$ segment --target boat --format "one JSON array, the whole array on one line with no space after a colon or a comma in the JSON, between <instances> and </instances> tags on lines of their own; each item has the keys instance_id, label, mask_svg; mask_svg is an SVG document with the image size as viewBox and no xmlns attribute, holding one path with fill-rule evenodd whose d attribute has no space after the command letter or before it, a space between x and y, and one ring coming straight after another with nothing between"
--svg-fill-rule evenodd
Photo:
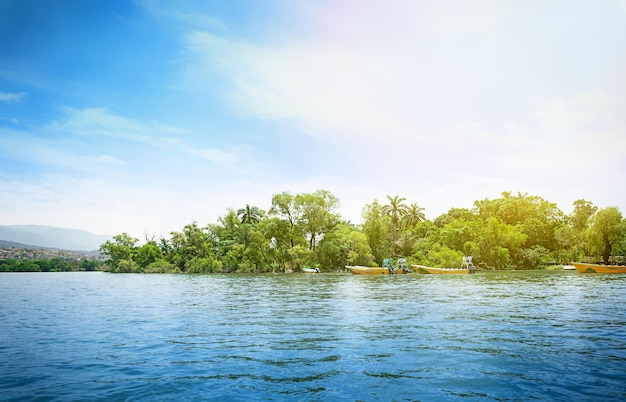
<instances>
[{"instance_id":1,"label":"boat","mask_svg":"<svg viewBox=\"0 0 626 402\"><path fill-rule=\"evenodd\" d=\"M346 269L350 270L353 274L376 275L392 274L387 267L377 267L355 266L346 266Z\"/></svg>"},{"instance_id":2,"label":"boat","mask_svg":"<svg viewBox=\"0 0 626 402\"><path fill-rule=\"evenodd\" d=\"M314 274L319 273L321 272L319 268L315 267L317 268L302 268L302 272L305 273Z\"/></svg>"},{"instance_id":3,"label":"boat","mask_svg":"<svg viewBox=\"0 0 626 402\"><path fill-rule=\"evenodd\" d=\"M571 262L578 272L583 273L604 273L602 274L610 273L614 273L619 274L626 273L626 265L608 265L587 263L575 262Z\"/></svg>"},{"instance_id":4,"label":"boat","mask_svg":"<svg viewBox=\"0 0 626 402\"><path fill-rule=\"evenodd\" d=\"M468 274L476 272L467 268L443 268L431 267L419 265L412 265L411 267L413 271L422 274Z\"/></svg>"},{"instance_id":5,"label":"boat","mask_svg":"<svg viewBox=\"0 0 626 402\"><path fill-rule=\"evenodd\" d=\"M399 274L409 273L412 271L407 267L406 259L402 258L398 260L396 268L393 265L393 259L384 259L382 267L351 266L346 266L346 269L350 270L353 274L372 275Z\"/></svg>"},{"instance_id":6,"label":"boat","mask_svg":"<svg viewBox=\"0 0 626 402\"><path fill-rule=\"evenodd\" d=\"M420 265L412 265L411 267L412 271L422 274L471 274L475 273L476 269L472 262L472 256L464 256L460 268L443 268L431 267Z\"/></svg>"}]
</instances>

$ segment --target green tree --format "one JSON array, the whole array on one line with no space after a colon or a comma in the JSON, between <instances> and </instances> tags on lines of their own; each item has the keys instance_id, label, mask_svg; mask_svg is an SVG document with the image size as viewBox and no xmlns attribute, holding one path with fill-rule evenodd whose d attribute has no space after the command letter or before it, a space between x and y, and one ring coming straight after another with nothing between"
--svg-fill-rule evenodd
<instances>
[{"instance_id":1,"label":"green tree","mask_svg":"<svg viewBox=\"0 0 626 402\"><path fill-rule=\"evenodd\" d=\"M575 260L581 255L592 255L591 243L589 240L589 230L592 219L598 209L590 202L583 199L580 199L573 202L574 210L569 216L570 224L567 228L562 229L561 238L561 243L566 244L572 250L569 254L569 260Z\"/></svg>"},{"instance_id":2,"label":"green tree","mask_svg":"<svg viewBox=\"0 0 626 402\"><path fill-rule=\"evenodd\" d=\"M463 253L451 249L445 246L442 246L437 243L435 243L431 248L428 253L428 259L427 265L435 267L460 267L462 261Z\"/></svg>"},{"instance_id":3,"label":"green tree","mask_svg":"<svg viewBox=\"0 0 626 402\"><path fill-rule=\"evenodd\" d=\"M145 268L159 260L163 260L163 256L162 251L155 241L149 241L143 245L135 250L134 260L141 268Z\"/></svg>"},{"instance_id":4,"label":"green tree","mask_svg":"<svg viewBox=\"0 0 626 402\"><path fill-rule=\"evenodd\" d=\"M622 215L617 207L608 207L598 211L593 218L590 229L590 240L594 248L602 257L604 263L608 265L612 250L614 245L618 245L622 238L623 234Z\"/></svg>"},{"instance_id":5,"label":"green tree","mask_svg":"<svg viewBox=\"0 0 626 402\"><path fill-rule=\"evenodd\" d=\"M326 232L331 230L338 222L338 216L334 213L339 204L339 200L329 192L325 190L319 190L311 194L301 194L297 195L295 201L300 211L299 223L303 229L304 234L308 237L309 245L309 250L314 250L319 239L323 238Z\"/></svg>"},{"instance_id":6,"label":"green tree","mask_svg":"<svg viewBox=\"0 0 626 402\"><path fill-rule=\"evenodd\" d=\"M132 237L126 233L121 234L113 237L113 241L106 241L100 248L100 253L109 256L108 260L105 261L105 265L114 272L119 272L121 268L125 272L129 272L128 269L134 269L134 265L132 263L138 239Z\"/></svg>"},{"instance_id":7,"label":"green tree","mask_svg":"<svg viewBox=\"0 0 626 402\"><path fill-rule=\"evenodd\" d=\"M466 208L451 208L449 211L435 218L433 222L436 227L443 228L447 224L451 222L456 220L465 221L473 221L478 219L478 217L475 213L470 210Z\"/></svg>"},{"instance_id":8,"label":"green tree","mask_svg":"<svg viewBox=\"0 0 626 402\"><path fill-rule=\"evenodd\" d=\"M598 209L598 207L594 206L592 202L587 201L583 199L580 199L573 202L574 209L570 217L572 224L573 228L578 231L584 231L588 229L591 219Z\"/></svg>"},{"instance_id":9,"label":"green tree","mask_svg":"<svg viewBox=\"0 0 626 402\"><path fill-rule=\"evenodd\" d=\"M508 249L510 263L517 266L523 266L525 259L522 254L537 255L536 249L546 251L545 258L554 258L562 253L562 249L567 248L568 244L563 237L569 219L557 208L556 204L547 201L540 197L519 193L515 196L508 192L503 192L501 198L491 200L487 199L475 201L474 205L478 215L484 222L488 222L491 218L496 218L503 224L513 226L515 230L525 235L524 242L519 250ZM504 251L492 251L502 257L506 255ZM521 249L528 249L523 254ZM531 253L531 249L536 250Z\"/></svg>"},{"instance_id":10,"label":"green tree","mask_svg":"<svg viewBox=\"0 0 626 402\"><path fill-rule=\"evenodd\" d=\"M79 265L81 270L86 271L94 271L98 270L98 269L101 264L99 261L86 259L82 259Z\"/></svg>"},{"instance_id":11,"label":"green tree","mask_svg":"<svg viewBox=\"0 0 626 402\"><path fill-rule=\"evenodd\" d=\"M424 212L424 208L420 207L417 203L413 203L407 207L406 212L401 218L403 226L408 229L412 228L419 223L426 219Z\"/></svg>"},{"instance_id":12,"label":"green tree","mask_svg":"<svg viewBox=\"0 0 626 402\"><path fill-rule=\"evenodd\" d=\"M623 218L621 226L622 226L622 230L621 239L617 242L618 243L613 245L613 249L612 254L622 256L626 256L626 218Z\"/></svg>"},{"instance_id":13,"label":"green tree","mask_svg":"<svg viewBox=\"0 0 626 402\"><path fill-rule=\"evenodd\" d=\"M217 246L217 241L209 229L200 227L194 222L185 226L182 232L172 232L170 242L169 240L170 248L168 254L169 262L173 264L182 271L186 271L187 267L191 264L197 268L198 264L197 260L207 258L211 259L215 257L215 253Z\"/></svg>"},{"instance_id":14,"label":"green tree","mask_svg":"<svg viewBox=\"0 0 626 402\"><path fill-rule=\"evenodd\" d=\"M271 238L269 236L267 228L269 221L265 219L259 222L249 233L249 244L245 251L245 260L249 262L251 266L253 266L256 272L267 272L272 270L274 260L272 250L270 247Z\"/></svg>"},{"instance_id":15,"label":"green tree","mask_svg":"<svg viewBox=\"0 0 626 402\"><path fill-rule=\"evenodd\" d=\"M303 237L303 234L299 224L302 214L301 203L296 202L296 198L287 192L282 192L284 193L274 195L272 198L272 205L269 214L278 217L286 224L290 247L296 246L298 242L298 239Z\"/></svg>"},{"instance_id":16,"label":"green tree","mask_svg":"<svg viewBox=\"0 0 626 402\"><path fill-rule=\"evenodd\" d=\"M371 203L366 205L363 209L362 214L364 221L362 229L366 235L375 261L381 261L390 256L393 252L389 234L391 231L391 222L389 217L383 214L383 207L376 199Z\"/></svg>"},{"instance_id":17,"label":"green tree","mask_svg":"<svg viewBox=\"0 0 626 402\"><path fill-rule=\"evenodd\" d=\"M497 217L492 217L486 221L486 226L477 241L479 249L478 261L484 262L487 265L496 269L502 269L511 267L514 262L511 258L520 252L526 239L526 235L522 233L515 227L500 221ZM518 259L521 260L521 255Z\"/></svg>"},{"instance_id":18,"label":"green tree","mask_svg":"<svg viewBox=\"0 0 626 402\"><path fill-rule=\"evenodd\" d=\"M251 206L247 203L246 206L247 207L237 210L237 215L241 221L242 224L249 223L249 224L258 223L262 219L265 214L263 210L255 206Z\"/></svg>"},{"instance_id":19,"label":"green tree","mask_svg":"<svg viewBox=\"0 0 626 402\"><path fill-rule=\"evenodd\" d=\"M316 251L315 257L317 262L324 268L338 270L343 269L345 265L358 265L371 266L374 260L366 235L356 227L345 222L339 222L333 231L327 232Z\"/></svg>"},{"instance_id":20,"label":"green tree","mask_svg":"<svg viewBox=\"0 0 626 402\"><path fill-rule=\"evenodd\" d=\"M406 199L397 195L393 197L388 195L387 197L389 204L383 206L382 213L390 217L392 226L392 248L395 252L396 247L396 243L398 238L398 230L400 223L402 219L408 212L408 207L403 203Z\"/></svg>"},{"instance_id":21,"label":"green tree","mask_svg":"<svg viewBox=\"0 0 626 402\"><path fill-rule=\"evenodd\" d=\"M236 214L230 209L227 214L219 218L220 225L210 226L218 240L218 259L222 262L224 271L233 272L266 272L272 266L272 257L270 249L270 238L266 236L270 220L263 216L258 219L240 219L241 214Z\"/></svg>"}]
</instances>

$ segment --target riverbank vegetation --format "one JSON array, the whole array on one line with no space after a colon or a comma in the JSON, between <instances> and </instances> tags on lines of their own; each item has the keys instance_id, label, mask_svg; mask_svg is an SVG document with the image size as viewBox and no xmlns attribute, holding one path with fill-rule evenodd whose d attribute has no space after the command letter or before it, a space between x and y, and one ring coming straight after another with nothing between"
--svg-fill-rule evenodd
<instances>
[{"instance_id":1,"label":"riverbank vegetation","mask_svg":"<svg viewBox=\"0 0 626 402\"><path fill-rule=\"evenodd\" d=\"M358 225L343 220L337 212L340 200L324 189L313 193L293 194L285 192L273 196L269 212L248 204L238 210L230 209L214 223L202 227L196 222L188 224L180 231L171 233L170 238L150 239L140 246L139 240L123 233L102 245L99 251L109 257L104 266L111 272L142 272L155 273L176 272L199 273L236 272L296 272L305 267L318 267L325 271L340 270L346 265L375 266L385 258L407 257L409 263L433 266L459 266L463 255L472 255L475 264L486 269L533 269L556 263L567 263L589 256L607 263L612 256L626 254L626 221L617 207L598 208L592 202L581 199L574 202L572 214L565 214L555 204L537 196L504 192L500 198L476 200L472 209L454 208L432 220L425 219L424 208L399 196L387 196L385 203L375 200L362 208L363 223Z\"/></svg>"},{"instance_id":2,"label":"riverbank vegetation","mask_svg":"<svg viewBox=\"0 0 626 402\"><path fill-rule=\"evenodd\" d=\"M10 259L0 259L0 272L64 272L87 271L95 271L101 269L101 262L93 260L70 258L54 258L45 260L36 260L28 259L24 260Z\"/></svg>"}]
</instances>

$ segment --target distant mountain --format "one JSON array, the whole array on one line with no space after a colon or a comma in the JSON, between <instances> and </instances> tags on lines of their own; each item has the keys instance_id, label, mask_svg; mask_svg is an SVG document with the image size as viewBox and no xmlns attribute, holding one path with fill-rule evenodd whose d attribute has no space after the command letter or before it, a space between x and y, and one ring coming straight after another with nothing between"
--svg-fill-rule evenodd
<instances>
[{"instance_id":1,"label":"distant mountain","mask_svg":"<svg viewBox=\"0 0 626 402\"><path fill-rule=\"evenodd\" d=\"M4 240L0 240L0 248L4 248L5 249L9 248L30 249L38 248L45 249L54 249L49 247L38 246L11 241Z\"/></svg>"},{"instance_id":2,"label":"distant mountain","mask_svg":"<svg viewBox=\"0 0 626 402\"><path fill-rule=\"evenodd\" d=\"M84 251L89 251L98 250L101 244L112 239L112 236L95 234L87 231L36 225L11 225L9 226L0 226L0 240L47 248L54 248L67 250Z\"/></svg>"}]
</instances>

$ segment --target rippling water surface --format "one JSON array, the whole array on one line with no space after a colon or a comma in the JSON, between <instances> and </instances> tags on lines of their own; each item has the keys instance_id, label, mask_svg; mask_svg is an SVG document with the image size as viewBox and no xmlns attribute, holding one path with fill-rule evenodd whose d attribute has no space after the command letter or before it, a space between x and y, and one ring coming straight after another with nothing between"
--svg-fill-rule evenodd
<instances>
[{"instance_id":1,"label":"rippling water surface","mask_svg":"<svg viewBox=\"0 0 626 402\"><path fill-rule=\"evenodd\" d=\"M22 273L0 274L0 400L226 400L383 401L436 400L626 400L626 275L588 275L569 272L546 273L518 272L439 276L435 275L363 276L331 274L309 275L216 275L206 276L85 273Z\"/></svg>"}]
</instances>

